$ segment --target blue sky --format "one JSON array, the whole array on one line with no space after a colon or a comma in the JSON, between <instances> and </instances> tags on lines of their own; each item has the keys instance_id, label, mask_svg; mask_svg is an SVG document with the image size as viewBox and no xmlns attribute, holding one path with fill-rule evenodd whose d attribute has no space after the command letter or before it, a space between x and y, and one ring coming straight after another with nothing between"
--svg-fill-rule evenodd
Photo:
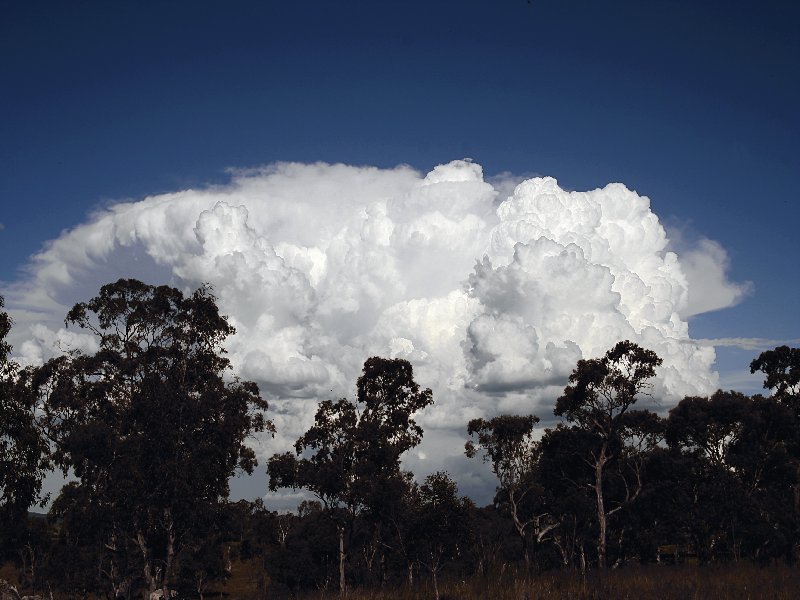
<instances>
[{"instance_id":1,"label":"blue sky","mask_svg":"<svg viewBox=\"0 0 800 600\"><path fill-rule=\"evenodd\" d=\"M758 338L773 341L800 339L796 305L800 284L797 274L800 101L798 5L787 2L468 0L312 2L4 2L0 8L0 246L4 257L0 272L6 290L25 278L26 260L63 231L86 221L88 214L118 201L230 181L229 168L255 167L279 161L324 162L391 168L405 163L425 174L437 165L468 156L481 165L486 178L502 173L553 176L566 190L589 190L616 181L650 198L652 209L667 228L691 242L708 237L727 252L730 282L753 282L749 294L735 306L694 316L689 322L692 338ZM758 349L717 346L717 366L726 382L735 382Z\"/></svg>"},{"instance_id":2,"label":"blue sky","mask_svg":"<svg viewBox=\"0 0 800 600\"><path fill-rule=\"evenodd\" d=\"M786 298L797 296L790 258L798 249L794 228L799 214L793 177L798 171L798 106L800 102L798 7L788 2L594 2L437 0L430 2L76 2L7 2L0 20L0 112L0 196L4 199L2 280L14 279L16 269L46 240L82 220L90 209L105 202L220 180L226 167L254 166L278 160L325 161L386 166L407 163L423 170L453 158L473 157L488 174L504 171L553 175L566 187L583 190L617 180L650 197L661 218L675 218L721 243L732 255L732 277L754 281L757 294L740 316L737 335L785 336L795 313ZM710 335L725 335L716 317L709 320Z\"/></svg>"}]
</instances>

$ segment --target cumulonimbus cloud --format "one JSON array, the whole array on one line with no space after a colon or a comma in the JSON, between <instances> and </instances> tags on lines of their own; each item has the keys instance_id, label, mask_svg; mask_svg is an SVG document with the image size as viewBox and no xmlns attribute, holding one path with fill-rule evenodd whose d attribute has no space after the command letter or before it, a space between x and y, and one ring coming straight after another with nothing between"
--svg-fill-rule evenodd
<instances>
[{"instance_id":1,"label":"cumulonimbus cloud","mask_svg":"<svg viewBox=\"0 0 800 600\"><path fill-rule=\"evenodd\" d=\"M480 165L466 160L440 165L424 176L406 165L391 169L323 164L280 163L256 170L234 171L226 185L159 195L111 205L46 245L29 263L25 277L4 290L16 324L12 339L20 361L35 364L67 346L90 348L92 341L60 325L68 307L91 296L102 284L125 276L192 289L202 282L212 283L223 312L229 315L238 332L227 346L237 374L257 381L272 403L279 436L262 451L284 448L309 425L317 399L350 394L364 359L372 354L406 358L413 363L418 382L434 389L436 404L420 416L427 429L463 429L468 419L504 411L550 413L553 401L578 359L598 356L620 339L630 339L656 351L664 360L654 393L669 402L686 394L705 394L717 388L713 348L691 340L685 316L733 304L740 296L719 267L696 294L692 288L697 270L726 262L724 251L714 243L696 245L684 258L669 251L667 234L645 198L617 183L587 192L565 192L553 178L534 177L512 186L484 178Z\"/></svg>"}]
</instances>

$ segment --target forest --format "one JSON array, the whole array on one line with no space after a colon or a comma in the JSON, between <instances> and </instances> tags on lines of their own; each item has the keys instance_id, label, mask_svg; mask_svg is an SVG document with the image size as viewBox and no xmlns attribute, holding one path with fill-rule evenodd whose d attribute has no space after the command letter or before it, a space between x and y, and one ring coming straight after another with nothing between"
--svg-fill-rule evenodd
<instances>
[{"instance_id":1,"label":"forest","mask_svg":"<svg viewBox=\"0 0 800 600\"><path fill-rule=\"evenodd\" d=\"M424 433L414 416L436 399L415 381L411 363L401 359L366 357L354 398L320 400L312 424L289 451L273 455L261 466L249 444L254 434L276 432L257 384L234 377L223 343L235 332L207 285L188 296L174 288L122 278L67 312L66 324L94 339L36 366L20 367L7 340L13 322L5 311L0 316L0 597L86 599L349 597L467 598L466 587L484 585L480 597L611 597L602 589L605 574L652 567L679 588L689 575L674 577L675 568L716 570L722 565L738 565L737 570L792 568L800 545L800 349L781 346L755 356L749 369L764 376L764 396L721 390L708 397L686 397L664 415L636 407L648 395L661 360L655 353L630 341L619 341L601 357L579 360L553 406L558 425L543 430L538 415L500 415L464 423L465 456L487 463L497 480L493 504L481 507L459 493L457 482L443 470L420 478L403 468L402 456L421 442ZM274 512L262 501L230 501L230 477L266 466L269 489L306 493L296 512ZM68 483L51 499L43 494L42 478L53 469L71 475ZM491 585L513 587L521 577L553 595L507 594ZM594 592L571 596L557 587L565 581L592 583ZM46 516L36 508L50 504Z\"/></svg>"}]
</instances>

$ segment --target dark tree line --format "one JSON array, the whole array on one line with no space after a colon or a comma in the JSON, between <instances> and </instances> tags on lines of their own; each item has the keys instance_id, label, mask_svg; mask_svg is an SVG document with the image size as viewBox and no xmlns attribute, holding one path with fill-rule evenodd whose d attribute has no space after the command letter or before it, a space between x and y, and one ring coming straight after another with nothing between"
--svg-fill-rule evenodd
<instances>
[{"instance_id":1,"label":"dark tree line","mask_svg":"<svg viewBox=\"0 0 800 600\"><path fill-rule=\"evenodd\" d=\"M237 470L252 473L257 459L246 438L259 431L274 431L256 384L233 377L222 344L234 332L206 286L188 296L173 288L122 280L103 287L98 296L71 309L65 321L93 338L92 351L72 351L35 368L22 369L10 359L8 315L0 310L0 562L15 564L23 587L68 598L200 597L231 575L233 563L246 565L260 598L280 589L287 591L415 586L427 578L437 598L441 577L485 576L508 564L524 570L606 568L632 562L662 562L681 552L702 561L795 561L800 535L800 350L784 346L762 353L749 366L764 375L768 396L719 391L709 397L686 397L665 416L636 408L662 361L656 354L628 341L619 342L602 357L579 361L554 406L561 424L541 432L536 415L502 415L468 422L465 453L488 462L498 482L493 505L480 508L461 495L447 472L436 472L419 481L401 466L402 455L419 444L424 433L413 416L433 402L432 391L418 386L408 361L375 357L366 360L354 399L323 400L310 427L296 442L293 451L274 455L268 460L269 489L305 490L308 496L295 513L276 514L259 501L229 502L229 479ZM27 512L41 497L41 478L54 466L74 478L57 495L46 518L29 517Z\"/></svg>"},{"instance_id":2,"label":"dark tree line","mask_svg":"<svg viewBox=\"0 0 800 600\"><path fill-rule=\"evenodd\" d=\"M15 404L28 409L22 416L37 421L37 442L15 437L12 422L1 438L13 438L17 447L38 448L41 453L37 460L18 462L27 471L45 459L76 479L62 488L49 513L59 532L51 552L60 557L49 566L66 567L58 580L60 586L76 597L101 590L110 597L129 597L135 592L148 599L158 588L166 598L177 577L182 557L203 552L218 523L217 514L228 495L228 481L237 468L252 473L256 463L254 451L245 444L249 434L273 428L262 412L268 407L255 384L228 376L230 365L221 345L234 330L217 310L215 299L205 287L188 296L169 286L154 287L134 280L121 280L103 287L97 297L71 308L65 322L92 336L95 352L73 350L38 367L9 374L8 383ZM29 503L39 489L24 488L3 477L3 496L17 488L26 491ZM31 551L29 571L34 584L37 578L33 563L39 553Z\"/></svg>"}]
</instances>

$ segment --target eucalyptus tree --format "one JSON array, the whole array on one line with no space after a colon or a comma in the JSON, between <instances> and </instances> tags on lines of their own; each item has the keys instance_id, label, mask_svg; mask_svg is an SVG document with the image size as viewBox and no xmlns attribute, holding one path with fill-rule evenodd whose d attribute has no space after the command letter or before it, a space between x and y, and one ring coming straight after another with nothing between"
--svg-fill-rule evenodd
<instances>
[{"instance_id":1,"label":"eucalyptus tree","mask_svg":"<svg viewBox=\"0 0 800 600\"><path fill-rule=\"evenodd\" d=\"M800 348L792 348L786 345L782 345L771 350L763 351L750 365L751 374L760 371L765 375L764 388L770 390L774 399L792 410L796 419L800 419ZM800 539L800 434L795 427L795 433L789 446L789 452L794 466L795 476L795 484L791 495L793 499L793 517L796 522L794 540Z\"/></svg>"},{"instance_id":2,"label":"eucalyptus tree","mask_svg":"<svg viewBox=\"0 0 800 600\"><path fill-rule=\"evenodd\" d=\"M800 348L794 348L784 345L763 352L751 362L750 367L751 374L760 371L765 375L764 388L771 390L776 398L780 401L797 405L800 395ZM796 410L800 410L799 406L793 406Z\"/></svg>"},{"instance_id":3,"label":"eucalyptus tree","mask_svg":"<svg viewBox=\"0 0 800 600\"><path fill-rule=\"evenodd\" d=\"M683 521L698 524L693 533L697 546L710 556L723 540L735 557L748 550L760 556L790 554L798 524L794 507L797 481L796 461L792 454L797 439L796 426L797 420L793 409L777 396L766 398L759 395L752 397L733 391L719 390L709 397L686 397L670 411L667 429L667 441L672 449L693 460L685 478L685 486L693 488L692 502L683 513L696 516Z\"/></svg>"},{"instance_id":4,"label":"eucalyptus tree","mask_svg":"<svg viewBox=\"0 0 800 600\"><path fill-rule=\"evenodd\" d=\"M12 349L7 340L12 324L10 316L4 311L0 310L0 562L4 558L2 553L14 550L22 541L29 507L39 499L48 462L48 447L37 422L35 412L35 397L29 393L23 382L19 365L9 357ZM0 295L0 309L4 307L4 300Z\"/></svg>"},{"instance_id":5,"label":"eucalyptus tree","mask_svg":"<svg viewBox=\"0 0 800 600\"><path fill-rule=\"evenodd\" d=\"M633 480L624 479L625 497L613 507L607 506L604 485L608 465L623 455L626 435L640 443L654 443L652 417L635 417L630 414L638 396L649 392L652 386L649 380L655 376L655 370L662 362L655 352L645 349L630 341L620 341L601 358L579 361L562 396L558 398L554 412L590 435L594 441L585 459L593 471L592 484L595 500L598 526L597 549L598 566L606 567L609 516L637 497L641 490L640 463L628 461L629 466L634 467Z\"/></svg>"},{"instance_id":6,"label":"eucalyptus tree","mask_svg":"<svg viewBox=\"0 0 800 600\"><path fill-rule=\"evenodd\" d=\"M411 496L412 500L407 515L409 522L409 546L410 556L430 572L433 583L435 600L439 600L440 596L438 582L439 575L450 560L454 560L469 544L471 529L470 517L475 507L469 499L458 495L457 485L445 471L439 471L427 476L421 485L414 484Z\"/></svg>"},{"instance_id":7,"label":"eucalyptus tree","mask_svg":"<svg viewBox=\"0 0 800 600\"><path fill-rule=\"evenodd\" d=\"M185 545L201 534L202 514L208 514L229 496L229 479L238 468L250 473L257 464L254 451L246 443L251 433L274 430L262 412L268 408L255 383L234 378L222 344L235 330L220 313L210 288L204 285L189 296L170 286L153 286L129 278L102 287L98 295L86 303L75 304L66 317L67 326L76 326L93 341L94 351L75 350L48 362L32 374L30 384L44 402L48 435L54 441L54 460L64 471L73 470L81 496L104 518L103 545L112 550L132 546L138 550L145 597L160 587L166 595L176 576L176 559Z\"/></svg>"},{"instance_id":8,"label":"eucalyptus tree","mask_svg":"<svg viewBox=\"0 0 800 600\"><path fill-rule=\"evenodd\" d=\"M469 421L467 433L477 437L477 445L472 439L465 444L465 454L471 458L483 451L483 460L491 463L493 472L498 479L499 484L495 498L495 505L510 516L516 534L520 539L526 565L530 565L529 536L536 542L541 542L559 523L546 508L543 499L545 492L537 475L537 468L541 447L535 436L535 427L540 419L534 415L501 415L488 420L479 418Z\"/></svg>"},{"instance_id":9,"label":"eucalyptus tree","mask_svg":"<svg viewBox=\"0 0 800 600\"><path fill-rule=\"evenodd\" d=\"M320 403L312 427L295 442L295 452L272 455L268 462L269 489L274 491L280 488L308 489L321 501L327 514L336 524L339 548L339 588L342 595L346 590L345 566L348 552L345 542L345 534L352 531L354 520L360 514L367 514L379 519L389 504L399 502L410 481L409 475L400 469L401 455L421 442L423 430L413 418L414 414L433 402L431 389L421 389L413 377L413 368L407 360L372 357L364 363L362 375L357 380L357 399L324 400Z\"/></svg>"}]
</instances>

